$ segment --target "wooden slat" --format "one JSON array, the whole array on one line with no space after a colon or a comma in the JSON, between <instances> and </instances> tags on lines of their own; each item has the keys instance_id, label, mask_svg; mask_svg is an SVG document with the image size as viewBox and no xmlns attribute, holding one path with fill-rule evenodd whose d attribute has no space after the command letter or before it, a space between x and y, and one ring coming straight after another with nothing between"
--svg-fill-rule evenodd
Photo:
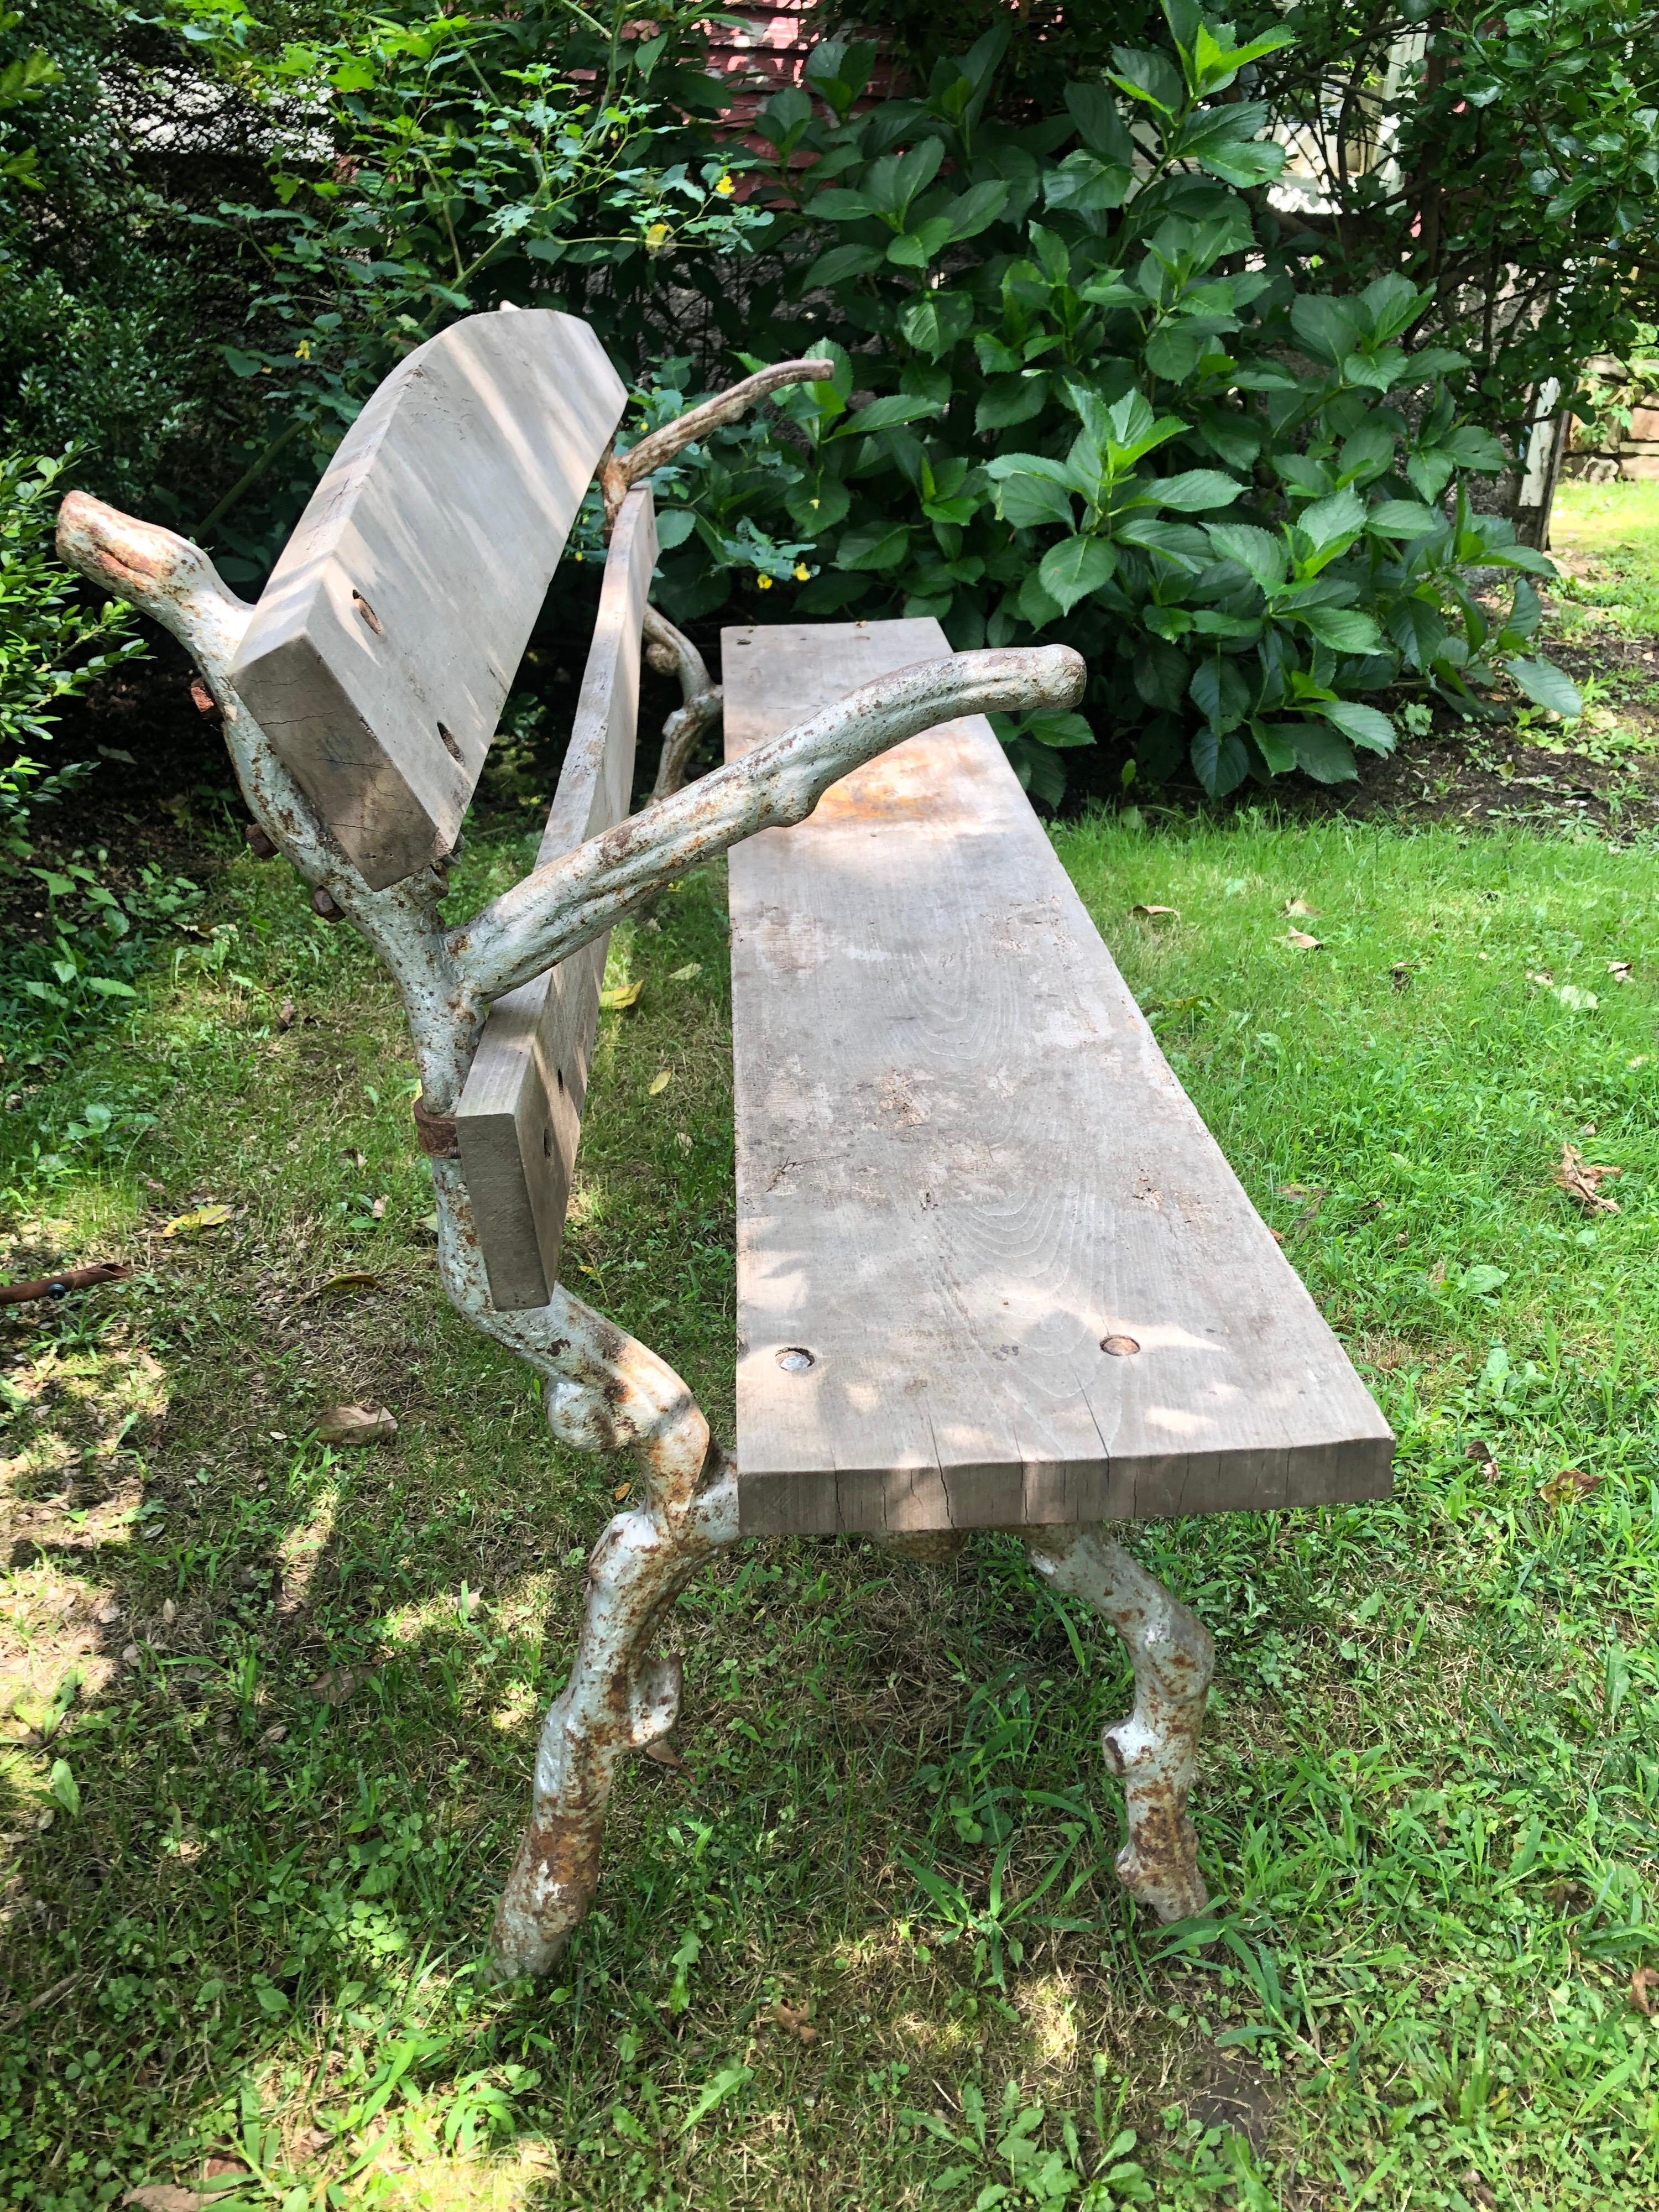
<instances>
[{"instance_id":1,"label":"wooden slat","mask_svg":"<svg viewBox=\"0 0 1659 2212\"><path fill-rule=\"evenodd\" d=\"M1367 1498L1388 1492L1392 1440L1382 1417L1172 1074L986 723L975 718L915 738L830 790L807 823L747 842L731 854L738 1227L738 1455L742 1528L756 1533L1050 1523ZM726 630L723 641L727 752L732 757L875 676L950 649L935 623L911 622ZM1141 1347L1121 1357L1101 1348L1115 1336ZM779 1364L794 1347L811 1354L810 1368Z\"/></svg>"},{"instance_id":2,"label":"wooden slat","mask_svg":"<svg viewBox=\"0 0 1659 2212\"><path fill-rule=\"evenodd\" d=\"M586 325L561 313L531 311L471 316L413 351L380 387L342 442L256 606L232 674L235 688L368 883L378 889L408 876L450 850L480 774L501 710L576 512L625 404L625 388Z\"/></svg>"},{"instance_id":3,"label":"wooden slat","mask_svg":"<svg viewBox=\"0 0 1659 2212\"><path fill-rule=\"evenodd\" d=\"M461 1163L496 1310L518 1310L545 1304L555 1281L578 1143L608 937L494 1004L456 1112ZM619 514L606 564L599 613L567 755L536 864L543 865L624 819L629 811L638 712L641 625L658 550L650 488L642 484L630 492Z\"/></svg>"}]
</instances>

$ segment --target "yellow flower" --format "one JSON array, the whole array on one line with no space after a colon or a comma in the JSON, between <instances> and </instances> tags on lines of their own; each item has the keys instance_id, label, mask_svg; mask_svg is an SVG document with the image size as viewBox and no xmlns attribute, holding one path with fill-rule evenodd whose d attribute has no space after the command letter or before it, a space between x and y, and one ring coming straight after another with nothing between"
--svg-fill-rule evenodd
<instances>
[{"instance_id":1,"label":"yellow flower","mask_svg":"<svg viewBox=\"0 0 1659 2212\"><path fill-rule=\"evenodd\" d=\"M670 226L661 221L649 225L645 234L645 240L648 251L654 252L659 251L671 235Z\"/></svg>"},{"instance_id":2,"label":"yellow flower","mask_svg":"<svg viewBox=\"0 0 1659 2212\"><path fill-rule=\"evenodd\" d=\"M797 563L792 573L796 580L803 582L810 580L811 572L804 563Z\"/></svg>"},{"instance_id":3,"label":"yellow flower","mask_svg":"<svg viewBox=\"0 0 1659 2212\"><path fill-rule=\"evenodd\" d=\"M295 349L295 358L307 362L311 357L311 349L308 340L302 339Z\"/></svg>"},{"instance_id":4,"label":"yellow flower","mask_svg":"<svg viewBox=\"0 0 1659 2212\"><path fill-rule=\"evenodd\" d=\"M759 588L763 590L769 589L773 587L774 580L770 575L762 572L757 576L757 580Z\"/></svg>"},{"instance_id":5,"label":"yellow flower","mask_svg":"<svg viewBox=\"0 0 1659 2212\"><path fill-rule=\"evenodd\" d=\"M714 187L715 193L722 197L731 197L735 190L734 180L729 173L723 173L717 180Z\"/></svg>"}]
</instances>

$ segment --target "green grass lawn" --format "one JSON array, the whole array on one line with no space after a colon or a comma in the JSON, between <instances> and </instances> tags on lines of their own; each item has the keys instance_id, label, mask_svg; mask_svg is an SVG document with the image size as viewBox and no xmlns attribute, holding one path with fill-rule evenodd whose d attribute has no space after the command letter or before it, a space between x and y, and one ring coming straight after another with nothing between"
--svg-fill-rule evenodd
<instances>
[{"instance_id":1,"label":"green grass lawn","mask_svg":"<svg viewBox=\"0 0 1659 2212\"><path fill-rule=\"evenodd\" d=\"M1219 1915L1207 1948L1138 1919L1110 1875L1120 1808L1095 1740L1129 1691L1115 1639L1039 1593L1015 1542L981 1536L947 1570L890 1561L854 1540L744 1547L678 1603L689 1687L677 1768L638 1759L617 1796L599 1903L551 1987L489 1990L477 1971L490 1905L523 1815L538 1717L568 1663L585 1554L628 1471L551 1445L526 1374L465 1328L439 1298L398 1015L363 948L311 918L291 878L235 860L209 922L131 1017L0 1119L4 1272L125 1255L130 1283L0 1317L11 1545L1 1591L0 2204L76 2212L148 2184L210 2185L227 2206L861 2208L1651 2207L1659 2198L1659 2026L1639 2009L1656 1927L1659 1369L1659 899L1652 852L1525 836L1276 824L1246 812L1224 825L1084 823L1059 848L1194 1097L1399 1431L1397 1494L1370 1508L1147 1525L1134 1546L1210 1622L1222 1653L1195 1816ZM604 1016L567 1279L678 1364L729 1437L734 1323L723 878L709 871L614 944L612 973L644 978L636 1007ZM312 1437L324 1407L368 1398L397 1414L394 1443L341 1454ZM1552 1180L1571 1143L1619 1209L1587 1212ZM465 861L472 895L524 857L486 838ZM221 1225L163 1231L204 1205L230 1209ZM1161 929L1127 917L1138 902L1180 909Z\"/></svg>"}]
</instances>

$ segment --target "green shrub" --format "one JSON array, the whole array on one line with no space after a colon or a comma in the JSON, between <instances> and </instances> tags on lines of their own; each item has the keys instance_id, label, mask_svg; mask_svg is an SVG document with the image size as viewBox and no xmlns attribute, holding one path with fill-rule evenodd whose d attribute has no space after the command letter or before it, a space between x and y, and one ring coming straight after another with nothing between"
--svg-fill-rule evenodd
<instances>
[{"instance_id":1,"label":"green shrub","mask_svg":"<svg viewBox=\"0 0 1659 2212\"><path fill-rule=\"evenodd\" d=\"M1260 104L1231 97L1242 74L1289 33L1235 47L1230 27L1202 24L1187 0L1167 0L1179 68L1163 53L1118 48L1109 79L1069 85L1062 113L1025 126L986 119L1006 33L936 65L923 96L857 108L874 50L832 40L813 52L806 86L777 95L757 119L776 156L770 185L796 250L747 310L777 355L809 350L835 362L834 378L781 396L779 434L726 433L664 487L664 605L684 619L713 611L761 550L782 548L802 614L936 615L957 648L1059 637L1091 659L1092 714L1158 776L1186 759L1212 796L1295 769L1328 782L1355 775L1354 748L1389 750L1395 729L1368 696L1405 678L1474 707L1501 663L1533 698L1568 714L1578 707L1566 678L1522 652L1540 617L1528 574L1553 573L1502 520L1470 512L1463 478L1505 465L1498 441L1458 415L1461 354L1411 341L1431 301L1397 274L1347 296L1295 289L1264 191L1285 162ZM1032 787L1053 797L1060 781L1051 749L1084 736L1075 718L1008 732ZM1518 571L1500 617L1476 600L1470 568Z\"/></svg>"},{"instance_id":2,"label":"green shrub","mask_svg":"<svg viewBox=\"0 0 1659 2212\"><path fill-rule=\"evenodd\" d=\"M73 763L50 772L36 754L50 743L59 703L84 692L116 665L144 653L134 611L118 601L92 608L76 578L57 561L51 544L62 475L74 456L49 459L0 453L0 851L13 865L29 857L28 821L33 810L54 799L88 770L86 763Z\"/></svg>"},{"instance_id":3,"label":"green shrub","mask_svg":"<svg viewBox=\"0 0 1659 2212\"><path fill-rule=\"evenodd\" d=\"M108 849L43 854L36 842L37 816L95 767L83 761L48 768L38 756L52 741L61 705L85 692L115 667L147 652L134 610L117 601L94 607L76 578L56 561L51 540L63 474L76 457L44 458L0 453L0 901L9 909L0 949L0 1066L9 1077L56 1052L87 1019L115 1001L131 999L149 931L182 918L200 901L197 885L152 866L118 872L125 888L111 889Z\"/></svg>"}]
</instances>

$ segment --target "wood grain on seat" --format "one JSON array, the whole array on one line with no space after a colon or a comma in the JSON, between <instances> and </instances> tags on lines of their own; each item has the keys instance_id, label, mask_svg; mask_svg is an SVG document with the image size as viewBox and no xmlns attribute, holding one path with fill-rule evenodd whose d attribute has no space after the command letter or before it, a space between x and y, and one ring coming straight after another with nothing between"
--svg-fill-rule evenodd
<instances>
[{"instance_id":1,"label":"wood grain on seat","mask_svg":"<svg viewBox=\"0 0 1659 2212\"><path fill-rule=\"evenodd\" d=\"M1382 1418L1171 1073L987 724L975 718L913 738L830 789L808 822L738 845L731 854L738 1218L738 1457L742 1527L751 1533L1024 1525L1310 1504L1386 1495L1393 1442ZM727 629L723 641L728 758L877 676L950 649L933 621Z\"/></svg>"}]
</instances>

